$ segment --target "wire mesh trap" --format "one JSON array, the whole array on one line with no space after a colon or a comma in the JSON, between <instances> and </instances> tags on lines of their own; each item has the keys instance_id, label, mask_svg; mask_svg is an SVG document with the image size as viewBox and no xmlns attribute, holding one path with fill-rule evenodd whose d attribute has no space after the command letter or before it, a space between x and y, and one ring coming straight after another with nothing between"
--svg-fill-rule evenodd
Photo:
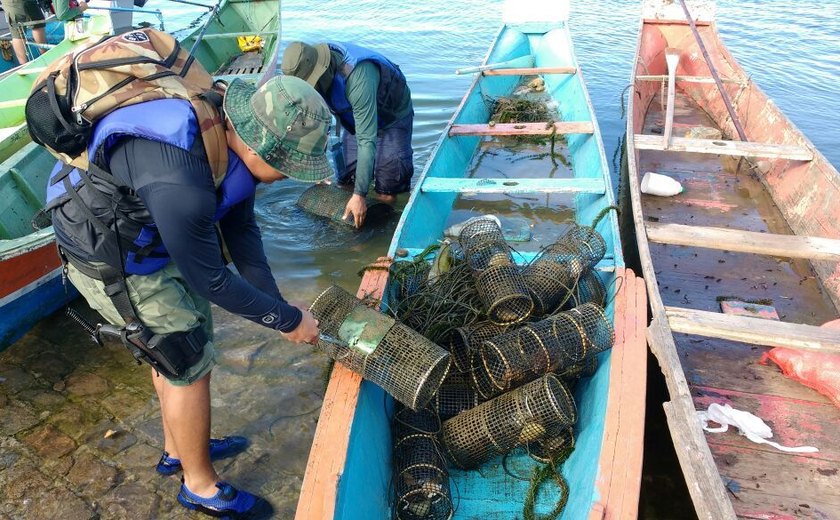
<instances>
[{"instance_id":1,"label":"wire mesh trap","mask_svg":"<svg viewBox=\"0 0 840 520\"><path fill-rule=\"evenodd\" d=\"M529 317L534 307L530 292L520 271L514 262L510 249L504 239L502 231L497 223L490 219L476 219L461 230L459 241L463 251L465 260L476 278L475 283L480 298L486 310L487 315L492 322L501 325L509 325L523 321Z\"/></svg>"},{"instance_id":2,"label":"wire mesh trap","mask_svg":"<svg viewBox=\"0 0 840 520\"><path fill-rule=\"evenodd\" d=\"M321 336L317 346L329 356L382 388L400 402L412 409L418 409L429 402L448 373L450 362L449 353L414 330L368 307L348 292L336 286L331 286L315 299L310 310L320 323Z\"/></svg>"},{"instance_id":3,"label":"wire mesh trap","mask_svg":"<svg viewBox=\"0 0 840 520\"><path fill-rule=\"evenodd\" d=\"M577 416L574 400L566 385L551 374L539 379L457 415L442 424L441 439L447 457L457 466L466 469L474 468L495 456L505 454L517 447L542 439L546 433L559 432L575 423Z\"/></svg>"},{"instance_id":4,"label":"wire mesh trap","mask_svg":"<svg viewBox=\"0 0 840 520\"><path fill-rule=\"evenodd\" d=\"M440 430L439 416L427 407L415 412L404 407L394 414L392 431L394 442L393 454L395 499L394 504L394 518L402 520L449 520L454 513L447 467L437 436Z\"/></svg>"},{"instance_id":5,"label":"wire mesh trap","mask_svg":"<svg viewBox=\"0 0 840 520\"><path fill-rule=\"evenodd\" d=\"M430 406L436 411L441 420L446 420L456 415L461 412L475 407L484 401L479 393L475 390L469 373L462 373L455 371L451 371L431 402Z\"/></svg>"},{"instance_id":6,"label":"wire mesh trap","mask_svg":"<svg viewBox=\"0 0 840 520\"><path fill-rule=\"evenodd\" d=\"M580 277L574 289L570 298L568 298L562 307L562 310L567 310L588 303L593 303L603 308L606 307L607 299L607 288L597 273L595 269L589 269Z\"/></svg>"},{"instance_id":7,"label":"wire mesh trap","mask_svg":"<svg viewBox=\"0 0 840 520\"><path fill-rule=\"evenodd\" d=\"M330 184L319 183L311 186L300 195L297 205L309 213L348 225L352 225L351 221L343 219L344 212L346 205L353 193ZM390 213L393 209L390 205L373 198L366 198L367 212L366 220L374 221Z\"/></svg>"},{"instance_id":8,"label":"wire mesh trap","mask_svg":"<svg viewBox=\"0 0 840 520\"><path fill-rule=\"evenodd\" d=\"M449 337L449 350L452 357L452 361L456 369L461 372L468 372L471 368L470 360L472 352L477 351L483 342L496 337L502 334L507 330L506 326L498 325L488 321L472 324L454 329L452 333Z\"/></svg>"},{"instance_id":9,"label":"wire mesh trap","mask_svg":"<svg viewBox=\"0 0 840 520\"><path fill-rule=\"evenodd\" d=\"M612 325L602 309L594 304L588 303L565 312L560 312L538 322L524 325L515 330L484 342L479 349L477 358L473 357L473 372L484 372L485 376L475 376L476 380L483 377L493 383L484 391L495 395L537 378L548 372L562 372L613 346L614 332Z\"/></svg>"},{"instance_id":10,"label":"wire mesh trap","mask_svg":"<svg viewBox=\"0 0 840 520\"><path fill-rule=\"evenodd\" d=\"M574 224L560 239L548 246L521 272L534 302L534 316L550 314L566 303L573 296L576 285L581 276L593 268L606 254L606 244L602 236L592 227Z\"/></svg>"}]
</instances>

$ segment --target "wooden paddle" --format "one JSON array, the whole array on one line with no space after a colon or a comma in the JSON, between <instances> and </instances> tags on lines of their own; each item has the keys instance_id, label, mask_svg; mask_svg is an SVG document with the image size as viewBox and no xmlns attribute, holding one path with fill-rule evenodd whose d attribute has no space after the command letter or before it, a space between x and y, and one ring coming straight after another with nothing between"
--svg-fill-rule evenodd
<instances>
[{"instance_id":1,"label":"wooden paddle","mask_svg":"<svg viewBox=\"0 0 840 520\"><path fill-rule=\"evenodd\" d=\"M506 61L473 67L468 67L455 70L456 75L460 75L480 72L494 69L517 68L530 68L534 66L535 58L533 55L526 55Z\"/></svg>"},{"instance_id":2,"label":"wooden paddle","mask_svg":"<svg viewBox=\"0 0 840 520\"><path fill-rule=\"evenodd\" d=\"M675 83L676 73L680 58L680 53L679 49L668 47L665 51L665 56L668 72L668 85L667 104L664 133L663 132L664 147L666 150L670 147L673 125L675 97Z\"/></svg>"}]
</instances>

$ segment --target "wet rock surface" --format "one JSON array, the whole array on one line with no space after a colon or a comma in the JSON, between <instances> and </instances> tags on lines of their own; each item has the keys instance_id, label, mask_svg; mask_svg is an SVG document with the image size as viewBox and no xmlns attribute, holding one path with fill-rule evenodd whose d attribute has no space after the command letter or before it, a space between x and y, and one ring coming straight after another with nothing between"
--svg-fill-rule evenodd
<instances>
[{"instance_id":1,"label":"wet rock surface","mask_svg":"<svg viewBox=\"0 0 840 520\"><path fill-rule=\"evenodd\" d=\"M176 500L180 475L162 478L153 470L163 448L159 408L147 366L137 366L123 347L113 343L98 348L71 322L58 313L0 354L0 520L43 518L58 519L154 518L197 519L205 516L185 510ZM324 390L326 358L309 347L289 344L278 334L214 308L218 364L210 381L214 437L234 434L247 436L252 444L243 454L214 463L222 479L267 498L276 507L276 518L293 518L294 512ZM90 321L97 321L96 315L85 309Z\"/></svg>"}]
</instances>

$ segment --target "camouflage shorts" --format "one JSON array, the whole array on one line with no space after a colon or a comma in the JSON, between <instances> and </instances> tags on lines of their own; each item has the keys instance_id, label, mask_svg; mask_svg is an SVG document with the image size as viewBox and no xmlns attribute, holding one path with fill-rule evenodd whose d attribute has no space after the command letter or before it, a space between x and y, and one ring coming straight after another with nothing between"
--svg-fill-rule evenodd
<instances>
[{"instance_id":1,"label":"camouflage shorts","mask_svg":"<svg viewBox=\"0 0 840 520\"><path fill-rule=\"evenodd\" d=\"M181 378L168 380L172 384L178 386L187 386L204 377L215 366L215 351L212 340L213 336L212 316L209 302L190 290L174 263L170 262L165 268L149 275L132 275L127 278L130 299L134 306L141 321L155 333L163 334L190 330L198 326L202 326L209 339L204 348L203 356L196 364L189 368ZM68 275L73 284L87 301L91 308L100 313L104 319L113 324L120 325L125 324L109 297L104 293L104 284L100 281L87 276L75 269L72 265L68 265Z\"/></svg>"}]
</instances>

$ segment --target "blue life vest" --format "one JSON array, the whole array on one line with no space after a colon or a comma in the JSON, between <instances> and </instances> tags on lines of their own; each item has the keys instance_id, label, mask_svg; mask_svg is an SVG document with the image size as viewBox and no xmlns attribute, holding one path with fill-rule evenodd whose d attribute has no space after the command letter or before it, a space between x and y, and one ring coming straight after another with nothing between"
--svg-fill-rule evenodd
<instances>
[{"instance_id":1,"label":"blue life vest","mask_svg":"<svg viewBox=\"0 0 840 520\"><path fill-rule=\"evenodd\" d=\"M346 81L359 62L370 61L376 64L379 69L380 77L377 95L378 128L385 128L397 120L397 111L400 107L408 87L404 76L399 67L377 52L350 43L334 42L327 42L330 50L341 55L342 59L338 64L333 80L326 97L326 101L331 109L341 121L342 126L355 136L356 128L351 106L346 95Z\"/></svg>"},{"instance_id":2,"label":"blue life vest","mask_svg":"<svg viewBox=\"0 0 840 520\"><path fill-rule=\"evenodd\" d=\"M153 220L139 197L128 187L116 185L112 176L100 166L109 164L111 147L122 137L133 136L165 143L189 151L200 136L197 120L190 103L181 99L163 99L141 103L118 109L97 122L88 147L91 168L88 172L73 168L59 161L53 169L48 182L46 210L50 210L58 243L83 260L104 262L119 269L124 264L126 274L146 275L161 269L171 260ZM217 190L216 222L235 205L253 196L258 182L236 154L229 150L228 170Z\"/></svg>"}]
</instances>

